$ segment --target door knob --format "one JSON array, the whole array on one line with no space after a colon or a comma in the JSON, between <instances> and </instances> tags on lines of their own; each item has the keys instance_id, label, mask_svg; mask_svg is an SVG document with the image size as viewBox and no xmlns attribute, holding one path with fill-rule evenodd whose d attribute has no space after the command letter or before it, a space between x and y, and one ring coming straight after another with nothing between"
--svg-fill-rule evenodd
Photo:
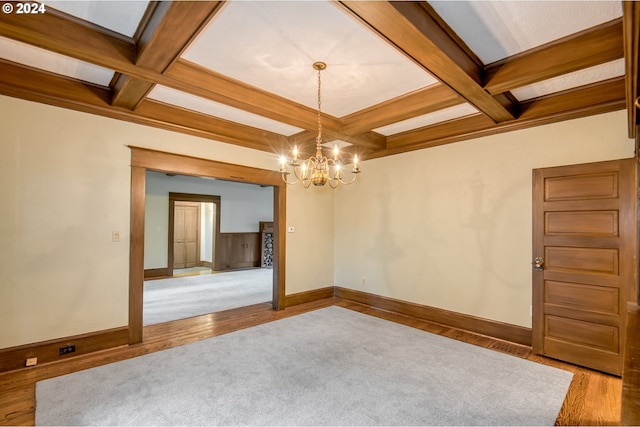
<instances>
[{"instance_id":1,"label":"door knob","mask_svg":"<svg viewBox=\"0 0 640 427\"><path fill-rule=\"evenodd\" d=\"M535 270L539 271L543 271L544 269L544 259L541 257L536 257L532 263L532 266L533 264Z\"/></svg>"}]
</instances>

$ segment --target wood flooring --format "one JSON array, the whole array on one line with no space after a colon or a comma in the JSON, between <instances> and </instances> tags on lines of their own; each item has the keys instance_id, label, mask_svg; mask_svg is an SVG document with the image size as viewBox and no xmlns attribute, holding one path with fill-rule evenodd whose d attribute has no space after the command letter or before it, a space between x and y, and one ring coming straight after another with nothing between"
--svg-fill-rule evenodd
<instances>
[{"instance_id":1,"label":"wood flooring","mask_svg":"<svg viewBox=\"0 0 640 427\"><path fill-rule=\"evenodd\" d=\"M503 341L399 314L384 311L333 297L294 306L282 311L273 311L270 304L262 304L145 327L143 333L143 343L131 346L124 346L66 360L0 374L0 425L35 425L35 383L41 380L169 348L245 328L333 305L339 306L451 338L573 372L574 377L555 425L620 425L620 400L622 383L620 378L546 358L532 354L530 347Z\"/></svg>"}]
</instances>

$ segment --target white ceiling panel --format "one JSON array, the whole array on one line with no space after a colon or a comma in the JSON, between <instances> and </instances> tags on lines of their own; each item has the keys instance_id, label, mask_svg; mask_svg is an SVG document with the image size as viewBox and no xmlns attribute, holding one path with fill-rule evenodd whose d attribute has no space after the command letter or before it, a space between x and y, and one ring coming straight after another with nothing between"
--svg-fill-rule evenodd
<instances>
[{"instance_id":1,"label":"white ceiling panel","mask_svg":"<svg viewBox=\"0 0 640 427\"><path fill-rule=\"evenodd\" d=\"M311 65L319 60L329 65L322 73L322 111L339 117L434 83L435 79L329 1L241 1L228 3L185 52L183 58L225 75L313 108L317 108L317 73Z\"/></svg>"},{"instance_id":2,"label":"white ceiling panel","mask_svg":"<svg viewBox=\"0 0 640 427\"><path fill-rule=\"evenodd\" d=\"M623 15L621 1L475 1L429 1L436 11L481 60L485 65L504 58L617 18Z\"/></svg>"},{"instance_id":3,"label":"white ceiling panel","mask_svg":"<svg viewBox=\"0 0 640 427\"><path fill-rule=\"evenodd\" d=\"M15 41L4 37L0 37L0 57L5 58L11 61L43 70L103 86L108 86L114 74L114 71L91 64L70 58L66 56Z\"/></svg>"},{"instance_id":4,"label":"white ceiling panel","mask_svg":"<svg viewBox=\"0 0 640 427\"><path fill-rule=\"evenodd\" d=\"M147 8L149 1L140 1L134 0L120 1L104 0L82 1L83 0L69 1L43 0L41 2L56 9L130 37L134 35L139 23Z\"/></svg>"},{"instance_id":5,"label":"white ceiling panel","mask_svg":"<svg viewBox=\"0 0 640 427\"><path fill-rule=\"evenodd\" d=\"M523 101L589 84L625 75L625 62L622 57L621 59L560 76L516 89L511 91L518 101Z\"/></svg>"},{"instance_id":6,"label":"white ceiling panel","mask_svg":"<svg viewBox=\"0 0 640 427\"><path fill-rule=\"evenodd\" d=\"M256 128L263 129L286 136L289 136L302 131L303 129L292 126L254 114L199 97L182 92L166 87L160 85L156 85L149 94L148 98L212 116L233 122L242 124Z\"/></svg>"},{"instance_id":7,"label":"white ceiling panel","mask_svg":"<svg viewBox=\"0 0 640 427\"><path fill-rule=\"evenodd\" d=\"M477 113L478 111L472 104L465 103L413 118L375 129L373 130L385 136L395 135L395 134L420 128L473 114Z\"/></svg>"}]
</instances>

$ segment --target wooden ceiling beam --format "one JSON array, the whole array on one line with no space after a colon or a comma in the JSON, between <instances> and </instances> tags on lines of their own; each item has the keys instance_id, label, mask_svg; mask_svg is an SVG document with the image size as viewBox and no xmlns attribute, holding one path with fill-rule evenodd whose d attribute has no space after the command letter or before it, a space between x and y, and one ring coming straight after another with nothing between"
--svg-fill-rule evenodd
<instances>
[{"instance_id":1,"label":"wooden ceiling beam","mask_svg":"<svg viewBox=\"0 0 640 427\"><path fill-rule=\"evenodd\" d=\"M638 72L640 67L640 3L633 1L623 1L623 28L624 50L627 77L625 90L626 96L626 104L628 116L628 132L629 138L634 138L639 137L638 128L639 123L638 116L639 105L638 100L640 96L640 81Z\"/></svg>"},{"instance_id":2,"label":"wooden ceiling beam","mask_svg":"<svg viewBox=\"0 0 640 427\"><path fill-rule=\"evenodd\" d=\"M540 120L552 117L557 121L624 109L625 89L625 76L619 77L545 96L525 102L520 105L521 114L519 120L523 122Z\"/></svg>"},{"instance_id":3,"label":"wooden ceiling beam","mask_svg":"<svg viewBox=\"0 0 640 427\"><path fill-rule=\"evenodd\" d=\"M51 8L47 8L47 14L30 15L28 20L16 14L0 14L0 35L110 69L143 80L162 85L266 117L284 123L305 129L314 129L317 125L317 114L315 110L223 76L179 58L164 74L136 65L136 48L133 40L83 21ZM340 124L337 119L324 114L323 125L338 131Z\"/></svg>"},{"instance_id":4,"label":"wooden ceiling beam","mask_svg":"<svg viewBox=\"0 0 640 427\"><path fill-rule=\"evenodd\" d=\"M177 2L151 2L141 26L134 37L137 48L136 66L142 67L162 73L174 62L220 9L221 3L216 1L198 2ZM133 109L139 104L153 87L155 83L124 74L119 74L112 85L114 106Z\"/></svg>"},{"instance_id":5,"label":"wooden ceiling beam","mask_svg":"<svg viewBox=\"0 0 640 427\"><path fill-rule=\"evenodd\" d=\"M625 85L624 76L603 82L597 83L532 100L521 105L521 115L517 120L494 125L487 117L477 114L414 130L405 132L387 137L387 149L374 152L369 154L369 158L379 157L456 142L489 135L527 128L540 125L602 113L621 110L625 108Z\"/></svg>"},{"instance_id":6,"label":"wooden ceiling beam","mask_svg":"<svg viewBox=\"0 0 640 427\"><path fill-rule=\"evenodd\" d=\"M0 14L0 35L103 67L126 73L130 72L138 77L144 78L154 76L153 72L142 73L137 71L134 64L136 57L136 47L132 39L49 7L45 13L29 15L27 19L17 14Z\"/></svg>"},{"instance_id":7,"label":"wooden ceiling beam","mask_svg":"<svg viewBox=\"0 0 640 427\"><path fill-rule=\"evenodd\" d=\"M281 135L218 118L165 104L157 101L146 99L140 103L135 112L135 116L145 118L155 123L162 128L180 131L185 130L190 133L216 140L241 146L273 153L285 146L287 142L287 138Z\"/></svg>"},{"instance_id":8,"label":"wooden ceiling beam","mask_svg":"<svg viewBox=\"0 0 640 427\"><path fill-rule=\"evenodd\" d=\"M165 74L172 81L174 89L182 90L223 104L294 126L309 130L317 128L317 110L295 103L287 99L232 79L228 77L180 58ZM337 119L325 114L321 117L326 128L336 130L340 127Z\"/></svg>"},{"instance_id":9,"label":"wooden ceiling beam","mask_svg":"<svg viewBox=\"0 0 640 427\"><path fill-rule=\"evenodd\" d=\"M447 26L444 22L426 2L360 1L339 1L345 10L372 29L413 60L497 123L515 119L514 109L505 105L483 89L482 82L482 64L468 53L469 51Z\"/></svg>"},{"instance_id":10,"label":"wooden ceiling beam","mask_svg":"<svg viewBox=\"0 0 640 427\"><path fill-rule=\"evenodd\" d=\"M346 116L342 117L340 131L344 134L356 134L411 118L430 113L445 108L461 104L465 101L447 86L440 84L435 84L381 103Z\"/></svg>"},{"instance_id":11,"label":"wooden ceiling beam","mask_svg":"<svg viewBox=\"0 0 640 427\"><path fill-rule=\"evenodd\" d=\"M485 67L485 89L492 94L497 94L530 84L618 59L624 56L622 37L622 19L617 19L598 26L569 36L491 64Z\"/></svg>"},{"instance_id":12,"label":"wooden ceiling beam","mask_svg":"<svg viewBox=\"0 0 640 427\"><path fill-rule=\"evenodd\" d=\"M288 139L281 135L223 120L153 101L143 101L136 111L111 106L111 90L50 73L0 59L0 94L48 104L127 121L180 132L228 143L271 152L273 148L285 147Z\"/></svg>"}]
</instances>

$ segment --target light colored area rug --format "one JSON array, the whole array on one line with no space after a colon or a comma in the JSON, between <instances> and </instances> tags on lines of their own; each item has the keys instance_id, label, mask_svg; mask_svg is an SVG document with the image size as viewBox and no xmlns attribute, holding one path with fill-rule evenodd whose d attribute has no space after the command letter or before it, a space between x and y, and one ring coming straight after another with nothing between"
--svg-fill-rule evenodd
<instances>
[{"instance_id":1,"label":"light colored area rug","mask_svg":"<svg viewBox=\"0 0 640 427\"><path fill-rule=\"evenodd\" d=\"M144 285L143 304L143 325L149 325L211 313L244 306L272 301L273 269L250 269L212 274L146 281Z\"/></svg>"},{"instance_id":2,"label":"light colored area rug","mask_svg":"<svg viewBox=\"0 0 640 427\"><path fill-rule=\"evenodd\" d=\"M40 382L36 386L36 425L553 425L573 376L569 372L478 347L349 310L333 306L186 345Z\"/></svg>"}]
</instances>

